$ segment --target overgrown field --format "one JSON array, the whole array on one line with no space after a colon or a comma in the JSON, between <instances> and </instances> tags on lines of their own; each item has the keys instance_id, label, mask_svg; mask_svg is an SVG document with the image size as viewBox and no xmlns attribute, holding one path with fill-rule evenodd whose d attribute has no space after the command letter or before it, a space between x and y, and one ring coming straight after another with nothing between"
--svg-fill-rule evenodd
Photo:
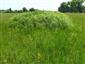
<instances>
[{"instance_id":1,"label":"overgrown field","mask_svg":"<svg viewBox=\"0 0 85 64\"><path fill-rule=\"evenodd\" d=\"M0 64L85 64L85 14L73 13L66 13L67 16L64 18L63 14L59 15L58 14L57 12L53 13L54 12L47 12L49 13L48 15L44 14L42 14L38 13L38 15L29 13L22 13L18 14L12 13L0 13ZM25 22L29 20L30 22ZM57 20L61 21L61 22L56 22L59 21ZM56 17L56 15L58 16L60 17ZM34 22L34 21L38 21L38 22ZM17 16L14 15L18 15L19 16ZM67 17L68 15L69 19ZM64 22L62 22L62 21L66 21ZM12 16L16 16L15 17L14 17ZM45 18L43 17L46 16ZM69 22L71 21L72 23ZM39 21L38 20L39 18Z\"/></svg>"}]
</instances>

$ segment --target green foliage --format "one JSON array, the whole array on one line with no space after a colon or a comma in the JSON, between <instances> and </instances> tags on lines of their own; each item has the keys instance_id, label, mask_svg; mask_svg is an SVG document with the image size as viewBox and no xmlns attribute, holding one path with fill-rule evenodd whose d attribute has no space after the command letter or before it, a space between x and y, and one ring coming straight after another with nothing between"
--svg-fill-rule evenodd
<instances>
[{"instance_id":1,"label":"green foliage","mask_svg":"<svg viewBox=\"0 0 85 64\"><path fill-rule=\"evenodd\" d=\"M81 3L85 2L85 0L71 0L75 2L75 1L79 2L83 2Z\"/></svg>"},{"instance_id":2,"label":"green foliage","mask_svg":"<svg viewBox=\"0 0 85 64\"><path fill-rule=\"evenodd\" d=\"M73 0L75 1L67 2L68 3L65 2L61 3L61 5L58 10L61 12L77 12L84 13L85 9L84 8L85 6L81 4L84 2L77 1Z\"/></svg>"},{"instance_id":3,"label":"green foliage","mask_svg":"<svg viewBox=\"0 0 85 64\"><path fill-rule=\"evenodd\" d=\"M30 9L28 10L32 12L36 10L34 8L30 8Z\"/></svg>"},{"instance_id":4,"label":"green foliage","mask_svg":"<svg viewBox=\"0 0 85 64\"><path fill-rule=\"evenodd\" d=\"M40 11L42 11L37 9L31 8L29 10L25 7L23 7L22 10L13 10L10 8L6 10L0 10L0 13L18 13L29 12Z\"/></svg>"},{"instance_id":5,"label":"green foliage","mask_svg":"<svg viewBox=\"0 0 85 64\"><path fill-rule=\"evenodd\" d=\"M18 14L14 13L15 14L11 13L2 13L0 17L1 18L0 23L0 64L85 64L85 34L85 14L78 14L80 13L76 14L77 13L72 14L70 13L65 15L68 15L72 21L73 25L74 25L74 29L72 30L65 30L61 29L53 31L54 30L48 30L48 28L47 28L43 30L41 29L43 28L38 29L38 28L35 30L29 32L31 33L25 34L25 30L24 32L16 32L16 29L12 28L11 30L9 26L10 25L10 21L9 23L11 17L16 15L17 17L15 18L19 18L19 14L21 20L22 15L26 15L25 13L18 13ZM62 16L64 15L60 13L48 12L50 13L45 12L49 15L50 14L54 14L51 16L57 15ZM28 14L34 14L31 17L36 14L32 13L27 13L27 17L25 16L25 18L29 18L28 17L29 15ZM15 21L12 19L11 23L13 23L17 26ZM39 14L42 12L37 12L35 13ZM60 18L61 19L64 17ZM19 23L18 20L17 22Z\"/></svg>"},{"instance_id":6,"label":"green foliage","mask_svg":"<svg viewBox=\"0 0 85 64\"><path fill-rule=\"evenodd\" d=\"M22 9L23 12L27 12L28 11L24 6Z\"/></svg>"},{"instance_id":7,"label":"green foliage","mask_svg":"<svg viewBox=\"0 0 85 64\"><path fill-rule=\"evenodd\" d=\"M7 13L11 13L12 11L12 9L10 7L9 9L4 11Z\"/></svg>"},{"instance_id":8,"label":"green foliage","mask_svg":"<svg viewBox=\"0 0 85 64\"><path fill-rule=\"evenodd\" d=\"M61 13L51 12L52 13L48 12L28 12L30 13L26 13L15 16L11 19L12 23L11 21L10 26L11 27L18 29L20 32L20 30L24 30L26 33L27 30L31 31L33 29L52 29L50 30L62 29L63 30L68 29L72 27L72 23L70 21L67 16Z\"/></svg>"}]
</instances>

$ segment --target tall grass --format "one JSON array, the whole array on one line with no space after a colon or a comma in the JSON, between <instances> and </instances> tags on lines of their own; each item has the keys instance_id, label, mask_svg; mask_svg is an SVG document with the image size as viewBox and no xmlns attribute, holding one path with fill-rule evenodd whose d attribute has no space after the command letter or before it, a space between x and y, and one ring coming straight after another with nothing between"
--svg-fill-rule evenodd
<instances>
[{"instance_id":1,"label":"tall grass","mask_svg":"<svg viewBox=\"0 0 85 64\"><path fill-rule=\"evenodd\" d=\"M10 23L10 27L17 28L15 29L24 30L22 29L27 30L29 29L31 32L31 29L36 29L34 28L39 29L46 29L44 28L49 29L55 29L53 30L59 29L63 29L72 28L73 25L72 24L68 18L68 17L61 13L56 12L58 13L54 12L30 12L28 13L20 14L17 16L13 17L11 21L13 22Z\"/></svg>"},{"instance_id":2,"label":"tall grass","mask_svg":"<svg viewBox=\"0 0 85 64\"><path fill-rule=\"evenodd\" d=\"M81 19L83 20L80 19L80 14L79 16L74 14L67 14L70 18L71 19L70 21L67 16L61 13L47 12L33 12L31 13L26 13L20 14L17 16L11 18L11 21L6 24L6 23L2 25L2 29L0 29L0 63L3 64L85 64L85 59L84 61L85 56L84 43L85 42L84 37L85 33L83 32L84 30L82 27L84 27L80 21L84 22L85 18ZM54 21L55 23L55 25L53 25ZM51 26L50 28L50 24L53 24ZM71 20L74 21L71 23ZM80 31L79 28L80 28L82 29ZM79 26L83 26L81 27ZM82 18L82 15L81 16Z\"/></svg>"}]
</instances>

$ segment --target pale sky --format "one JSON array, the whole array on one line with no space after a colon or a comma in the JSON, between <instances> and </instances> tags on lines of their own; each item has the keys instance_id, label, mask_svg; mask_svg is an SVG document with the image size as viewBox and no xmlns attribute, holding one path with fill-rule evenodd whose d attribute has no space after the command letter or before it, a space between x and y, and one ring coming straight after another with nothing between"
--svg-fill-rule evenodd
<instances>
[{"instance_id":1,"label":"pale sky","mask_svg":"<svg viewBox=\"0 0 85 64\"><path fill-rule=\"evenodd\" d=\"M0 9L5 9L12 8L13 10L18 9L22 9L22 7L26 7L28 9L34 7L32 8L43 10L57 10L60 5L60 3L70 1L72 0L0 0Z\"/></svg>"}]
</instances>

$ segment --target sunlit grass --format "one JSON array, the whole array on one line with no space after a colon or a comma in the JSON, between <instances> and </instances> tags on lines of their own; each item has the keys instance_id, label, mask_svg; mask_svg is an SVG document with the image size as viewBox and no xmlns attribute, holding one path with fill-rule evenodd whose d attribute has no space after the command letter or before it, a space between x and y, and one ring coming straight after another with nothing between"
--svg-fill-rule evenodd
<instances>
[{"instance_id":1,"label":"sunlit grass","mask_svg":"<svg viewBox=\"0 0 85 64\"><path fill-rule=\"evenodd\" d=\"M69 17L72 22L74 26L71 30L66 29L66 30L59 29L57 30L52 30L45 28L47 29L38 29L40 30L35 29L33 30L29 33L23 34L26 32L22 31L21 32L15 31L17 30L13 28L11 29L8 25L10 22L9 18L10 18L15 15L17 14L10 14L12 13L7 14L3 13L5 14L2 14L2 16L0 16L2 20L0 20L0 27L1 25L0 30L0 64L85 64L85 24L84 26L85 22L85 14L80 14L76 13L75 15L75 13L71 14L71 13L65 15L69 16ZM55 15L57 14L56 12Z\"/></svg>"}]
</instances>

